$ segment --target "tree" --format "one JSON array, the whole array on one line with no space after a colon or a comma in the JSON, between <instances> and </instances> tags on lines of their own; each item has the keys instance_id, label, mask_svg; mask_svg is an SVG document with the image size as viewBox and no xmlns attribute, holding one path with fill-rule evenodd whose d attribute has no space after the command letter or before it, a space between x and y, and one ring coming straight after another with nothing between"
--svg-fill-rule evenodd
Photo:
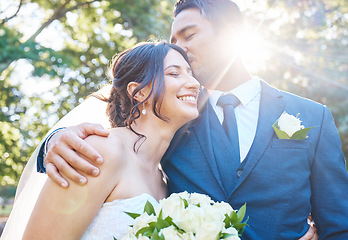
<instances>
[{"instance_id":1,"label":"tree","mask_svg":"<svg viewBox=\"0 0 348 240\"><path fill-rule=\"evenodd\" d=\"M174 0L58 0L54 1L38 0L1 0L0 7L0 154L0 184L16 184L26 160L54 122L60 118L101 85L108 81L106 73L108 62L114 54L132 46L137 42L160 36L168 40ZM271 84L280 88L328 105L334 116L342 139L345 156L348 157L348 111L347 107L348 77L348 31L348 3L344 0L269 0L265 1L243 0L236 0L237 4L246 6L244 14L249 24L261 34L266 41L262 50L270 49L268 56L262 60L263 68L251 70ZM42 82L49 82L56 85L46 94L27 94L24 87L24 82L17 81L16 76L24 64L29 64L33 69L28 79L38 79ZM35 31L28 35L21 26L31 21L35 19L25 19L25 13L34 7L45 16ZM48 33L52 26L57 27L63 41L61 46L49 45L39 38ZM257 52L251 56L257 58Z\"/></svg>"},{"instance_id":2,"label":"tree","mask_svg":"<svg viewBox=\"0 0 348 240\"><path fill-rule=\"evenodd\" d=\"M16 184L26 160L52 124L52 119L57 120L78 104L87 96L98 89L100 85L107 83L106 71L108 62L114 54L118 53L132 46L137 42L160 36L167 38L170 30L170 19L173 3L157 0L59 0L55 1L37 0L26 1L20 0L13 2L5 0L6 6L0 5L0 87L1 94L0 107L0 141L1 171L0 180L1 184ZM34 67L31 76L53 82L58 82L57 88L53 89L47 98L34 94L30 96L26 95L21 83L13 79L15 70L24 61ZM24 16L21 13L33 6L38 6L39 11L44 13L47 17L43 19L40 27L30 36L25 38L21 26L13 23ZM64 47L58 48L49 47L37 39L53 24L62 28L61 33L64 37Z\"/></svg>"},{"instance_id":3,"label":"tree","mask_svg":"<svg viewBox=\"0 0 348 240\"><path fill-rule=\"evenodd\" d=\"M322 0L318 1L306 0L267 0L264 5L260 7L260 1L249 1L244 14L251 25L264 35L265 41L263 47L269 51L269 56L265 60L264 68L254 72L271 84L279 88L327 105L332 112L342 140L342 147L347 160L348 154L348 111L347 107L348 101L348 30L348 2L344 0Z\"/></svg>"}]
</instances>

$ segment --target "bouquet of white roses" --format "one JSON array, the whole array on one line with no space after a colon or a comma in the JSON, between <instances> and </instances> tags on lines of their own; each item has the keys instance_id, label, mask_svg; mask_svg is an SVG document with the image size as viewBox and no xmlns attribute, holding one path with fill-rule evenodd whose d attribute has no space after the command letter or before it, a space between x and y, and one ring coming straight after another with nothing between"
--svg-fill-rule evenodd
<instances>
[{"instance_id":1,"label":"bouquet of white roses","mask_svg":"<svg viewBox=\"0 0 348 240\"><path fill-rule=\"evenodd\" d=\"M143 214L126 213L135 219L134 225L128 231L122 240L137 239L147 240L151 239L156 240L210 240L217 239L234 240L239 239L245 228L247 220L243 222L246 208L245 204L237 211L233 210L229 204L224 202L214 202L207 195L194 193L190 194L186 192L176 194L172 194L166 199L160 200L159 205L155 207L149 202L146 203Z\"/></svg>"}]
</instances>

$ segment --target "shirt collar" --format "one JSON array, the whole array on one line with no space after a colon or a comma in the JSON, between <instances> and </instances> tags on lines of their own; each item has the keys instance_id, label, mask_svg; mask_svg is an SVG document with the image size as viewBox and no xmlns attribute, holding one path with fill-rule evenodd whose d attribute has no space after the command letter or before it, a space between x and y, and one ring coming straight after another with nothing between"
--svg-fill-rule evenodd
<instances>
[{"instance_id":1,"label":"shirt collar","mask_svg":"<svg viewBox=\"0 0 348 240\"><path fill-rule=\"evenodd\" d=\"M227 93L231 93L235 95L240 101L243 106L246 107L249 102L257 95L260 94L261 90L261 85L260 78L258 77L253 77L253 78L228 92L224 92L217 90L208 90L209 94L209 100L212 106L215 107L220 96Z\"/></svg>"}]
</instances>

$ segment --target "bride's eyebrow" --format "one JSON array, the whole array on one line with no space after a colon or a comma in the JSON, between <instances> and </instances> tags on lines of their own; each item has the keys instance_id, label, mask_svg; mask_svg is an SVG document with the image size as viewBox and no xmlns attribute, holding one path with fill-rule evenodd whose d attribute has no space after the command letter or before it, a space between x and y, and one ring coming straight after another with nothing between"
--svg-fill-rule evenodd
<instances>
[{"instance_id":1,"label":"bride's eyebrow","mask_svg":"<svg viewBox=\"0 0 348 240\"><path fill-rule=\"evenodd\" d=\"M186 68L178 65L171 65L167 67L163 70L165 71L170 68L175 68L181 70ZM190 73L191 75L193 73L191 68L189 67L187 67L186 71Z\"/></svg>"},{"instance_id":2,"label":"bride's eyebrow","mask_svg":"<svg viewBox=\"0 0 348 240\"><path fill-rule=\"evenodd\" d=\"M163 70L166 70L170 68L176 68L181 69L181 66L177 65L170 65Z\"/></svg>"}]
</instances>

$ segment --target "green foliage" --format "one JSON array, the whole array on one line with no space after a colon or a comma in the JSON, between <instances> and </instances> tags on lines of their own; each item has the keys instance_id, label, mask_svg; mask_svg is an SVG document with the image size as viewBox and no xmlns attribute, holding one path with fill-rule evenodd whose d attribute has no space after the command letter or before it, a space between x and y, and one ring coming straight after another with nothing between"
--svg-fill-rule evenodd
<instances>
[{"instance_id":1,"label":"green foliage","mask_svg":"<svg viewBox=\"0 0 348 240\"><path fill-rule=\"evenodd\" d=\"M314 128L312 127L304 128L295 132L291 137L284 131L280 130L278 124L278 119L272 126L276 134L279 139L288 139L301 140L305 140L310 129Z\"/></svg>"},{"instance_id":2,"label":"green foliage","mask_svg":"<svg viewBox=\"0 0 348 240\"><path fill-rule=\"evenodd\" d=\"M1 130L0 137L0 184L16 183L27 159L54 121L60 118L77 105L86 97L108 81L107 73L108 63L112 56L132 46L137 42L159 37L169 39L174 0L59 0L55 1L37 0L23 1L19 13L6 21L0 20L0 124L7 130ZM245 9L244 14L249 23L257 27L272 48L270 55L264 62L264 68L253 72L271 84L279 88L328 105L335 119L342 141L342 146L346 157L348 157L348 100L347 96L348 88L348 49L348 22L347 18L348 2L344 0L302 1L290 0L268 0L265 9L257 6L262 2L248 0L255 6ZM50 91L50 97L43 97L38 94L26 95L22 85L23 81L16 79L21 64L23 60L34 67L30 77L39 78L43 81L58 82L57 87ZM24 28L19 24L13 24L18 19L28 23L33 21L29 18L25 19L23 14L25 7L37 4L45 16L37 30L32 31L32 36L24 36ZM53 48L45 45L37 40L53 22L61 28L60 32L64 41L62 46ZM6 4L19 5L20 0L1 1L0 18L10 17L11 13L6 14L7 9Z\"/></svg>"},{"instance_id":3,"label":"green foliage","mask_svg":"<svg viewBox=\"0 0 348 240\"><path fill-rule=\"evenodd\" d=\"M87 0L68 1L64 0L53 1L39 0L24 1L18 14L8 21L0 21L0 146L0 184L16 184L27 160L37 145L52 125L52 119L56 120L62 117L101 85L108 82L107 75L108 62L114 55L132 46L138 41L142 41L159 36L168 38L170 29L170 19L173 3L157 0L138 0L126 1L112 0L108 1L100 0L91 1ZM37 94L29 95L23 94L22 82L14 78L20 63L18 60L25 60L33 66L32 77L39 77L48 81L59 81L58 86L50 91L50 97L46 98ZM17 19L31 22L30 18L25 20L22 14L23 8L37 4L46 16L38 30L25 39L21 25L11 23ZM55 49L45 46L36 40L53 21L63 28L61 32L64 37L64 47ZM7 6L0 6L1 16L10 16L10 13L6 15ZM19 1L13 1L11 6L19 5Z\"/></svg>"},{"instance_id":4,"label":"green foliage","mask_svg":"<svg viewBox=\"0 0 348 240\"><path fill-rule=\"evenodd\" d=\"M347 16L348 2L344 0L305 1L287 0L275 1L268 0L265 8L255 6L244 11L245 17L254 30L262 34L265 43L263 47L269 51L263 67L252 72L258 75L272 85L284 90L321 103L327 105L333 115L342 140L342 148L347 160L348 157L348 82L348 31L348 20ZM257 1L246 1L255 4L261 4Z\"/></svg>"},{"instance_id":5,"label":"green foliage","mask_svg":"<svg viewBox=\"0 0 348 240\"><path fill-rule=\"evenodd\" d=\"M226 229L230 227L234 227L238 232L239 237L240 236L243 234L244 230L247 225L248 217L243 223L243 221L245 217L246 209L246 204L245 204L236 212L232 211L229 215L226 214L224 219L225 227ZM220 238L226 238L230 236L228 233L227 235L222 233L220 234Z\"/></svg>"},{"instance_id":6,"label":"green foliage","mask_svg":"<svg viewBox=\"0 0 348 240\"><path fill-rule=\"evenodd\" d=\"M2 186L0 184L0 197L5 199L9 199L14 197L15 195L16 190L16 186L12 185Z\"/></svg>"}]
</instances>

